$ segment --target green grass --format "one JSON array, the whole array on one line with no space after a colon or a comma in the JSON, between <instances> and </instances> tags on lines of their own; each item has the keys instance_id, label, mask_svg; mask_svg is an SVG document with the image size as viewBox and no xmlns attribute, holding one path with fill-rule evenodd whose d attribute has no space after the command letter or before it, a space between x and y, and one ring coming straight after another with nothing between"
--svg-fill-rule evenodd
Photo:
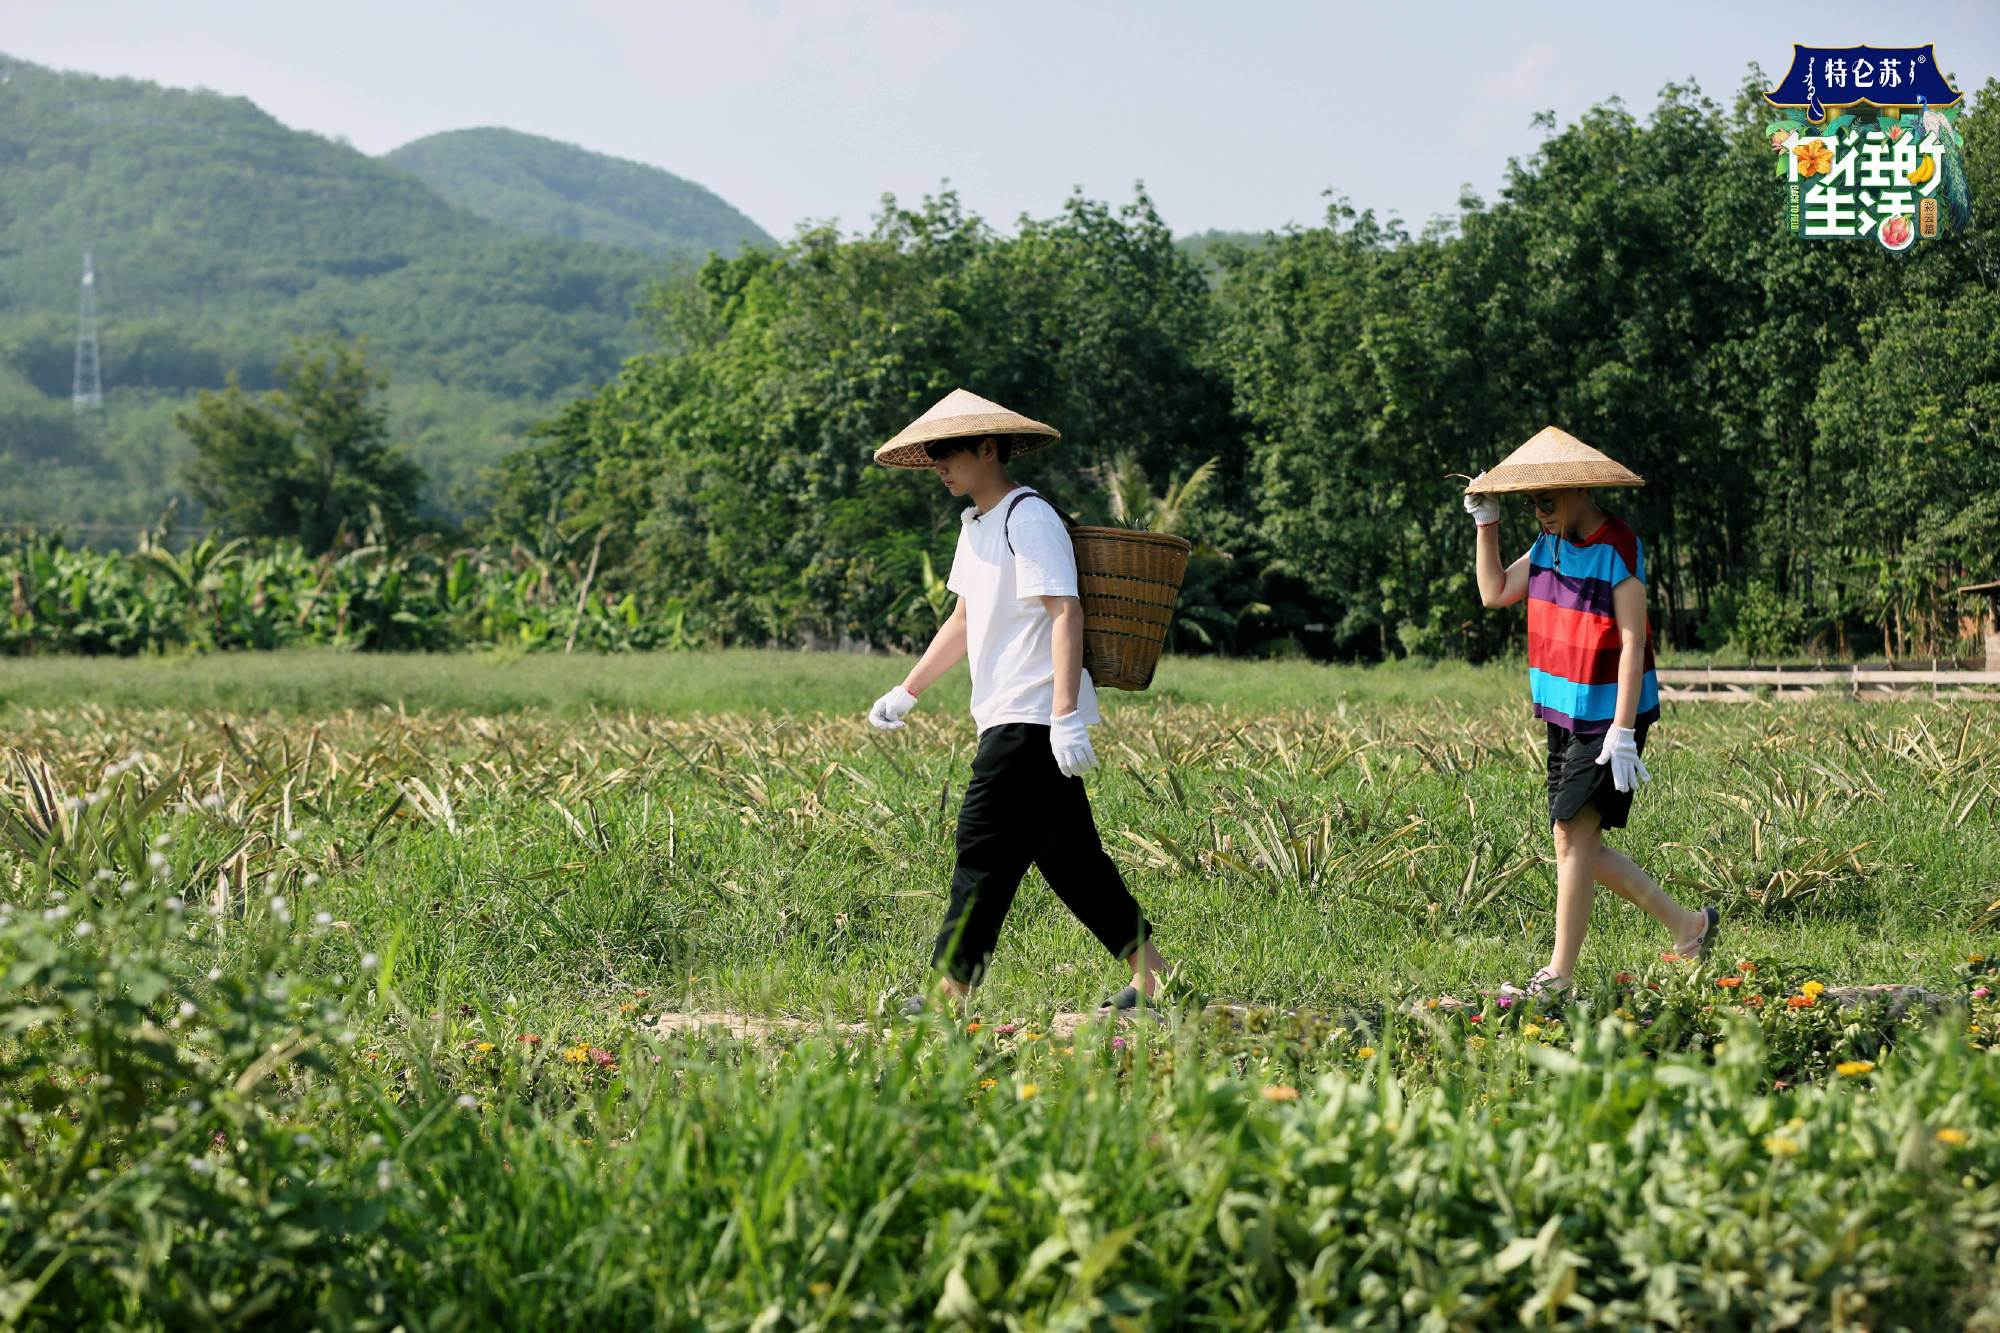
<instances>
[{"instance_id":1,"label":"green grass","mask_svg":"<svg viewBox=\"0 0 2000 1333\"><path fill-rule=\"evenodd\" d=\"M295 648L259 653L192 655L164 658L0 657L0 717L6 707L57 708L89 703L109 708L177 708L308 714L353 706L500 714L530 711L564 714L633 710L671 716L716 713L864 716L875 698L903 679L914 659L875 655L742 650L678 654L560 654L497 651L435 654L359 653L329 648ZM1210 658L1168 657L1149 692L1103 691L1107 710L1143 709L1164 702L1206 703L1256 710L1284 707L1332 707L1344 702L1415 702L1436 698L1499 702L1518 693L1520 670L1449 663L1370 669L1288 660L1256 665ZM962 668L926 694L924 712L970 723L965 711L970 691Z\"/></svg>"},{"instance_id":2,"label":"green grass","mask_svg":"<svg viewBox=\"0 0 2000 1333\"><path fill-rule=\"evenodd\" d=\"M1030 875L979 1003L982 1030L748 1046L647 1035L661 1009L727 1009L832 1023L870 1022L921 982L951 863L951 826L973 739L961 682L927 698L904 733L876 735L860 715L906 664L852 656L377 657L295 653L182 662L12 662L0 667L1 717L22 757L0 802L0 960L13 994L0 1029L0 1088L29 1152L0 1160L0 1299L46 1323L75 1308L142 1327L218 1322L262 1300L297 1323L735 1325L1101 1320L1258 1326L1368 1311L1390 1325L1511 1326L1520 1314L1579 1326L1916 1327L1994 1317L2000 1197L1992 1000L1936 1021L1787 1005L1805 983L1907 981L1963 996L1968 956L1988 951L2000 887L2000 709L1972 702L1674 707L1647 750L1654 778L1617 843L1683 896L1724 910L1722 969L1757 960L1739 988L1658 959L1667 942L1642 915L1604 895L1583 958L1584 999L1563 1016L1430 1011L1422 1001L1525 976L1546 956L1553 898L1538 736L1516 670L1167 662L1154 693L1112 697L1090 791L1108 847L1199 991L1254 1007L1245 1029L1188 1019L1113 1047L1089 1030L1066 1049L1027 1034L1116 988L1118 969ZM274 1046L290 1053L265 1077L244 1072Z\"/></svg>"}]
</instances>

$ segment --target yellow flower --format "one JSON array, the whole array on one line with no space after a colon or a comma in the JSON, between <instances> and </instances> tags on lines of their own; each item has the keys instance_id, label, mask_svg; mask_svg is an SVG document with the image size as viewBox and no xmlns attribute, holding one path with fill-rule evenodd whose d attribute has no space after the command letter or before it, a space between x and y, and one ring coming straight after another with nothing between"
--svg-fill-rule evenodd
<instances>
[{"instance_id":1,"label":"yellow flower","mask_svg":"<svg viewBox=\"0 0 2000 1333\"><path fill-rule=\"evenodd\" d=\"M1476 1049L1482 1048L1487 1044L1487 1040L1482 1036L1474 1035L1467 1039L1467 1045Z\"/></svg>"},{"instance_id":2,"label":"yellow flower","mask_svg":"<svg viewBox=\"0 0 2000 1333\"><path fill-rule=\"evenodd\" d=\"M1365 1060L1373 1058L1376 1049L1371 1046L1363 1046L1358 1049L1356 1053L1358 1057Z\"/></svg>"},{"instance_id":3,"label":"yellow flower","mask_svg":"<svg viewBox=\"0 0 2000 1333\"><path fill-rule=\"evenodd\" d=\"M1787 1156L1794 1155L1801 1151L1801 1145L1789 1135L1775 1133L1765 1137L1763 1142L1767 1152L1774 1156Z\"/></svg>"},{"instance_id":4,"label":"yellow flower","mask_svg":"<svg viewBox=\"0 0 2000 1333\"><path fill-rule=\"evenodd\" d=\"M1033 1099L1039 1092L1038 1084L1031 1082L1021 1084L1018 1091L1018 1100L1025 1101Z\"/></svg>"},{"instance_id":5,"label":"yellow flower","mask_svg":"<svg viewBox=\"0 0 2000 1333\"><path fill-rule=\"evenodd\" d=\"M638 1009L638 1004L631 1002L624 1002L619 1007L619 1012L621 1016L629 1015Z\"/></svg>"},{"instance_id":6,"label":"yellow flower","mask_svg":"<svg viewBox=\"0 0 2000 1333\"><path fill-rule=\"evenodd\" d=\"M474 1049L480 1053L487 1053L493 1051L495 1047L494 1043L487 1041L480 1041L475 1044Z\"/></svg>"},{"instance_id":7,"label":"yellow flower","mask_svg":"<svg viewBox=\"0 0 2000 1333\"><path fill-rule=\"evenodd\" d=\"M1267 1101L1278 1102L1287 1102L1296 1100L1299 1095L1298 1089L1290 1086L1273 1084L1264 1086L1260 1091L1260 1095Z\"/></svg>"},{"instance_id":8,"label":"yellow flower","mask_svg":"<svg viewBox=\"0 0 2000 1333\"><path fill-rule=\"evenodd\" d=\"M832 1284L822 1280L810 1283L809 1290L812 1295L822 1297L832 1293Z\"/></svg>"},{"instance_id":9,"label":"yellow flower","mask_svg":"<svg viewBox=\"0 0 2000 1333\"><path fill-rule=\"evenodd\" d=\"M1801 988L1801 993L1810 998L1815 999L1826 990L1825 985L1817 980L1813 980L1805 983Z\"/></svg>"},{"instance_id":10,"label":"yellow flower","mask_svg":"<svg viewBox=\"0 0 2000 1333\"><path fill-rule=\"evenodd\" d=\"M1941 1127L1936 1132L1936 1137L1939 1142L1953 1146L1963 1145L1969 1137L1965 1131L1951 1127Z\"/></svg>"},{"instance_id":11,"label":"yellow flower","mask_svg":"<svg viewBox=\"0 0 2000 1333\"><path fill-rule=\"evenodd\" d=\"M1850 1060L1838 1063L1835 1067L1837 1074L1848 1077L1854 1077L1867 1074L1876 1068L1874 1062L1866 1060Z\"/></svg>"},{"instance_id":12,"label":"yellow flower","mask_svg":"<svg viewBox=\"0 0 2000 1333\"><path fill-rule=\"evenodd\" d=\"M1798 144L1794 149L1799 177L1807 177L1828 172L1832 162L1832 151L1822 139L1809 139Z\"/></svg>"},{"instance_id":13,"label":"yellow flower","mask_svg":"<svg viewBox=\"0 0 2000 1333\"><path fill-rule=\"evenodd\" d=\"M1530 1038L1537 1037L1542 1033L1543 1029L1537 1024L1530 1023L1522 1026L1521 1031L1522 1036Z\"/></svg>"},{"instance_id":14,"label":"yellow flower","mask_svg":"<svg viewBox=\"0 0 2000 1333\"><path fill-rule=\"evenodd\" d=\"M589 1048L583 1044L562 1050L562 1057L565 1062L573 1064L582 1064L587 1062L589 1057Z\"/></svg>"},{"instance_id":15,"label":"yellow flower","mask_svg":"<svg viewBox=\"0 0 2000 1333\"><path fill-rule=\"evenodd\" d=\"M1042 1036L1039 1032L1031 1031L1023 1031L1020 1035L1021 1040L1030 1042L1042 1040Z\"/></svg>"},{"instance_id":16,"label":"yellow flower","mask_svg":"<svg viewBox=\"0 0 2000 1333\"><path fill-rule=\"evenodd\" d=\"M997 1085L997 1079L988 1076L980 1081L979 1086L982 1091L991 1089Z\"/></svg>"}]
</instances>

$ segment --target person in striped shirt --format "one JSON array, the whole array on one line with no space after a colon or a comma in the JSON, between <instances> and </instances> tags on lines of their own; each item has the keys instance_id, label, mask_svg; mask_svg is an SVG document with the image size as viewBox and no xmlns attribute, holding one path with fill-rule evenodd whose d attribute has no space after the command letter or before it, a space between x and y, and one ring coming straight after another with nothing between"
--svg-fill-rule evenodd
<instances>
[{"instance_id":1,"label":"person in striped shirt","mask_svg":"<svg viewBox=\"0 0 2000 1333\"><path fill-rule=\"evenodd\" d=\"M1598 883L1645 910L1670 932L1679 955L1701 958L1712 943L1720 920L1713 907L1683 908L1631 859L1603 843L1603 831L1626 826L1636 786L1651 779L1641 757L1648 731L1660 713L1646 595L1644 546L1628 522L1601 509L1583 485L1510 486L1528 500L1540 530L1528 552L1503 568L1498 539L1499 497L1481 488L1489 474L1481 473L1466 490L1465 507L1477 523L1476 574L1482 603L1491 609L1528 601L1528 657L1534 716L1546 725L1549 813L1557 858L1557 922L1550 960L1525 986L1504 985L1500 994L1543 1000L1559 999L1572 982ZM1562 472L1546 468L1518 475L1561 477ZM1603 458L1566 434L1561 440Z\"/></svg>"}]
</instances>

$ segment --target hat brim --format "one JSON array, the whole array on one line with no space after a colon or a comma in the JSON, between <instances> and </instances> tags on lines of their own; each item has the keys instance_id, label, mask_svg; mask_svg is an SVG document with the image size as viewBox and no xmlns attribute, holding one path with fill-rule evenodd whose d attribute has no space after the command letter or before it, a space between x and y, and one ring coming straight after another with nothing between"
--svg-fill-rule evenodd
<instances>
[{"instance_id":1,"label":"hat brim","mask_svg":"<svg viewBox=\"0 0 2000 1333\"><path fill-rule=\"evenodd\" d=\"M891 468L928 469L934 465L926 447L941 440L994 437L1009 439L1015 458L1047 447L1060 441L1060 432L1054 428L1011 412L948 417L934 422L916 422L874 452L874 462Z\"/></svg>"},{"instance_id":2,"label":"hat brim","mask_svg":"<svg viewBox=\"0 0 2000 1333\"><path fill-rule=\"evenodd\" d=\"M1617 463L1608 459L1601 461L1570 461L1528 464L1503 464L1492 469L1466 488L1465 494L1493 494L1571 488L1598 488L1639 487L1646 484L1642 477Z\"/></svg>"}]
</instances>

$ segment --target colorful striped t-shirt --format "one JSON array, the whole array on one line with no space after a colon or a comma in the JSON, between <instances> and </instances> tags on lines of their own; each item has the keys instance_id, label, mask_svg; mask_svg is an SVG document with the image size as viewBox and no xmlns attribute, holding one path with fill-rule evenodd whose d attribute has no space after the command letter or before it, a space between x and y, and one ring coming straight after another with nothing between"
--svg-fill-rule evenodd
<instances>
[{"instance_id":1,"label":"colorful striped t-shirt","mask_svg":"<svg viewBox=\"0 0 2000 1333\"><path fill-rule=\"evenodd\" d=\"M1645 581L1643 546L1630 525L1613 515L1579 543L1546 533L1538 537L1529 554L1528 619L1528 661L1535 716L1576 732L1601 733L1611 726L1616 710L1621 643L1614 618L1612 589L1629 577ZM1650 620L1645 639L1645 666L1636 722L1651 722L1660 715Z\"/></svg>"}]
</instances>

